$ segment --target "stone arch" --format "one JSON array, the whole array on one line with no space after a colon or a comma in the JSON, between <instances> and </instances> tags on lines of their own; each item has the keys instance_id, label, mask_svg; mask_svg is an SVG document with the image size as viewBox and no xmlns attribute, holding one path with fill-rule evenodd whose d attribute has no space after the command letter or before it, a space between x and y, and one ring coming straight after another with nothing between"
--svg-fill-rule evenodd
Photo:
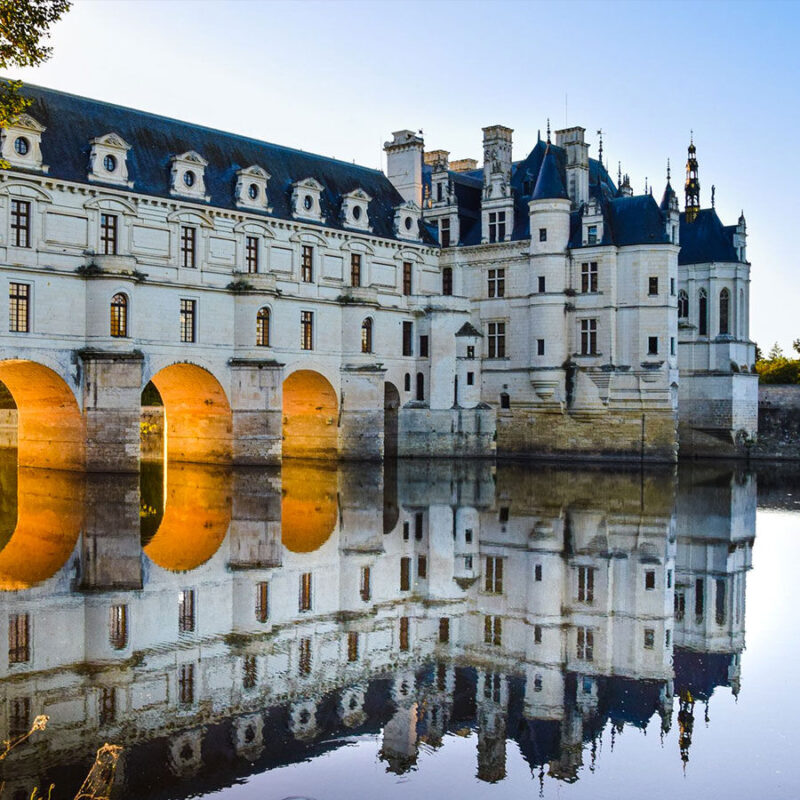
<instances>
[{"instance_id":1,"label":"stone arch","mask_svg":"<svg viewBox=\"0 0 800 800\"><path fill-rule=\"evenodd\" d=\"M321 373L312 370L302 369L291 373L283 382L283 457L288 458L335 458L338 450L338 400L332 385Z\"/></svg>"},{"instance_id":2,"label":"stone arch","mask_svg":"<svg viewBox=\"0 0 800 800\"><path fill-rule=\"evenodd\" d=\"M335 466L292 461L282 466L281 474L281 536L283 545L292 553L306 553L315 551L326 542L335 528L339 513L338 498L338 474Z\"/></svg>"},{"instance_id":3,"label":"stone arch","mask_svg":"<svg viewBox=\"0 0 800 800\"><path fill-rule=\"evenodd\" d=\"M161 369L150 378L163 400L165 419L166 457L168 461L214 464L230 464L232 459L232 413L226 394L221 384L210 371L191 363L176 363Z\"/></svg>"},{"instance_id":4,"label":"stone arch","mask_svg":"<svg viewBox=\"0 0 800 800\"><path fill-rule=\"evenodd\" d=\"M37 362L17 359L0 360L0 380L8 389L16 405L18 462L21 467L40 467L54 469L83 470L85 466L85 432L84 421L74 394L63 378L53 370Z\"/></svg>"}]
</instances>

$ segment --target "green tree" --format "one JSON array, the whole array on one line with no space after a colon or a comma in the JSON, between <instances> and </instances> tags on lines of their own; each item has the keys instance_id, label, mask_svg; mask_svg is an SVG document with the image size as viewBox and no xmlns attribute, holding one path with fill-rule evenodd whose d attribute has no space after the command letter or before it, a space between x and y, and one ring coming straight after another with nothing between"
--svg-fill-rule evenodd
<instances>
[{"instance_id":1,"label":"green tree","mask_svg":"<svg viewBox=\"0 0 800 800\"><path fill-rule=\"evenodd\" d=\"M793 340L792 346L795 351L800 355L800 338Z\"/></svg>"},{"instance_id":2,"label":"green tree","mask_svg":"<svg viewBox=\"0 0 800 800\"><path fill-rule=\"evenodd\" d=\"M49 59L52 54L52 48L42 43L50 36L50 28L71 6L70 0L0 0L0 69L36 66ZM15 122L30 104L30 100L19 95L22 81L0 81L0 127L5 127ZM0 167L7 168L8 164L0 161Z\"/></svg>"},{"instance_id":3,"label":"green tree","mask_svg":"<svg viewBox=\"0 0 800 800\"><path fill-rule=\"evenodd\" d=\"M774 361L784 357L783 351L777 342L775 342L769 351L767 356L767 360Z\"/></svg>"}]
</instances>

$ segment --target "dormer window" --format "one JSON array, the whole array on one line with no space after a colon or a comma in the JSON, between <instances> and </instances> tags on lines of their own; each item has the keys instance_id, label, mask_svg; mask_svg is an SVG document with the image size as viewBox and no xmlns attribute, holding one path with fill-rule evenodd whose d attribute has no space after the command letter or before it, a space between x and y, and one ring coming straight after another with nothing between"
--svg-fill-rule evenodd
<instances>
[{"instance_id":1,"label":"dormer window","mask_svg":"<svg viewBox=\"0 0 800 800\"><path fill-rule=\"evenodd\" d=\"M207 202L210 198L205 193L204 170L208 163L202 156L192 150L181 155L172 157L171 177L172 181L170 194Z\"/></svg>"},{"instance_id":2,"label":"dormer window","mask_svg":"<svg viewBox=\"0 0 800 800\"><path fill-rule=\"evenodd\" d=\"M395 208L395 220L394 218L395 229L399 238L410 240L419 240L419 223L421 212L419 207L411 200L400 205Z\"/></svg>"},{"instance_id":3,"label":"dormer window","mask_svg":"<svg viewBox=\"0 0 800 800\"><path fill-rule=\"evenodd\" d=\"M592 225L588 227L587 240L587 245L597 245L597 225Z\"/></svg>"},{"instance_id":4,"label":"dormer window","mask_svg":"<svg viewBox=\"0 0 800 800\"><path fill-rule=\"evenodd\" d=\"M237 206L262 211L269 211L268 202L267 184L271 176L265 169L256 165L252 165L238 171L235 192Z\"/></svg>"},{"instance_id":5,"label":"dormer window","mask_svg":"<svg viewBox=\"0 0 800 800\"><path fill-rule=\"evenodd\" d=\"M130 146L118 134L110 133L90 140L91 147L88 180L133 187L133 182L128 182L127 157Z\"/></svg>"},{"instance_id":6,"label":"dormer window","mask_svg":"<svg viewBox=\"0 0 800 800\"><path fill-rule=\"evenodd\" d=\"M325 222L321 212L321 194L324 187L312 177L298 181L293 184L292 200L293 214L296 217L319 222Z\"/></svg>"},{"instance_id":7,"label":"dormer window","mask_svg":"<svg viewBox=\"0 0 800 800\"><path fill-rule=\"evenodd\" d=\"M47 172L49 168L42 164L40 145L41 137L46 128L28 114L22 113L16 122L3 129L0 133L0 159L7 160L12 168L16 167Z\"/></svg>"},{"instance_id":8,"label":"dormer window","mask_svg":"<svg viewBox=\"0 0 800 800\"><path fill-rule=\"evenodd\" d=\"M368 210L368 205L372 198L359 188L343 195L342 202L342 216L343 224L347 227L354 228L365 231L370 229Z\"/></svg>"}]
</instances>

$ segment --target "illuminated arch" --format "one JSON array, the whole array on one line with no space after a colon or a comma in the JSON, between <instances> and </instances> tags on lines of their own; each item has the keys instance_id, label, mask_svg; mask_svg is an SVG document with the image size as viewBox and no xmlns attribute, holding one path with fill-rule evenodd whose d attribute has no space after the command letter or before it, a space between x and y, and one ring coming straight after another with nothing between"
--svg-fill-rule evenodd
<instances>
[{"instance_id":1,"label":"illuminated arch","mask_svg":"<svg viewBox=\"0 0 800 800\"><path fill-rule=\"evenodd\" d=\"M193 570L205 563L216 553L226 536L231 520L231 492L229 471L218 467L200 464L177 464L166 468L165 502L162 520L155 534L143 549L148 558L162 568L176 572Z\"/></svg>"},{"instance_id":2,"label":"illuminated arch","mask_svg":"<svg viewBox=\"0 0 800 800\"><path fill-rule=\"evenodd\" d=\"M335 466L327 466L317 463L292 461L283 465L281 472L282 498L281 505L281 521L282 543L289 550L295 553L307 553L316 550L326 542L335 528L338 515L338 480Z\"/></svg>"},{"instance_id":3,"label":"illuminated arch","mask_svg":"<svg viewBox=\"0 0 800 800\"><path fill-rule=\"evenodd\" d=\"M84 422L74 394L65 381L52 369L36 362L14 359L0 361L0 381L9 389L17 408L18 430L18 462L21 467L40 467L53 469L82 470L85 464L85 443Z\"/></svg>"},{"instance_id":4,"label":"illuminated arch","mask_svg":"<svg viewBox=\"0 0 800 800\"><path fill-rule=\"evenodd\" d=\"M16 525L10 537L0 551L0 591L12 591L25 589L38 585L52 577L66 564L74 550L83 524L84 478L75 472L20 468L18 472Z\"/></svg>"},{"instance_id":5,"label":"illuminated arch","mask_svg":"<svg viewBox=\"0 0 800 800\"><path fill-rule=\"evenodd\" d=\"M151 379L162 399L164 405L167 460L174 461L213 464L229 464L232 459L232 416L230 406L224 390L217 379L207 370L196 365L187 363L169 365L157 372Z\"/></svg>"},{"instance_id":6,"label":"illuminated arch","mask_svg":"<svg viewBox=\"0 0 800 800\"><path fill-rule=\"evenodd\" d=\"M338 447L338 404L335 391L327 379L319 373L311 370L299 370L289 375L283 382L283 458L335 458Z\"/></svg>"}]
</instances>

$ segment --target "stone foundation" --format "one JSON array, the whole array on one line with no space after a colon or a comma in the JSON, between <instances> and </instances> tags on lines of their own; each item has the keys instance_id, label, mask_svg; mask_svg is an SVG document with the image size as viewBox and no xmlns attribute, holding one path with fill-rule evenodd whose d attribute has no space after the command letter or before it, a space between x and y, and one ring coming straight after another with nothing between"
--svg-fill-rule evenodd
<instances>
[{"instance_id":1,"label":"stone foundation","mask_svg":"<svg viewBox=\"0 0 800 800\"><path fill-rule=\"evenodd\" d=\"M800 461L800 385L772 386L759 386L758 427L758 439L749 451L750 458Z\"/></svg>"},{"instance_id":2,"label":"stone foundation","mask_svg":"<svg viewBox=\"0 0 800 800\"><path fill-rule=\"evenodd\" d=\"M402 457L486 457L495 455L495 410L490 408L432 410L428 408L403 407L399 410L398 433L398 454Z\"/></svg>"}]
</instances>

